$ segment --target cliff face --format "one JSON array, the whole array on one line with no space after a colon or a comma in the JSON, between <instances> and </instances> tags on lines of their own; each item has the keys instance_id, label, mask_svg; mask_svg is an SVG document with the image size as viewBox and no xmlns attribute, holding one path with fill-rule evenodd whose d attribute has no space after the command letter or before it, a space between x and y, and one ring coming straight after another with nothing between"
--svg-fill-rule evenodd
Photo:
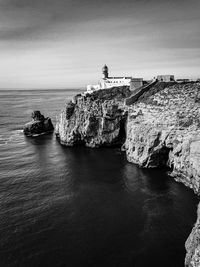
<instances>
[{"instance_id":1,"label":"cliff face","mask_svg":"<svg viewBox=\"0 0 200 267\"><path fill-rule=\"evenodd\" d=\"M195 193L200 194L200 84L167 84L159 83L154 86L145 94L140 97L136 103L129 107L127 125L127 133L125 145L127 159L131 162L135 163L143 167L151 167L170 166L172 171L171 175L178 181L193 189ZM200 267L200 203L197 214L197 221L191 233L186 242L186 251L185 266L190 267Z\"/></svg>"},{"instance_id":2,"label":"cliff face","mask_svg":"<svg viewBox=\"0 0 200 267\"><path fill-rule=\"evenodd\" d=\"M181 182L193 189L195 193L200 194L200 83L189 83L183 84L159 82L153 84L135 99L127 87L119 87L102 90L97 91L91 94L81 95L76 96L73 101L67 103L65 108L60 115L56 127L56 133L62 144L70 146L82 144L91 147L120 145L125 141L123 148L125 149L128 161L135 163L143 167L153 167L168 166L172 170L171 174L176 180ZM124 105L127 98L131 101L131 106Z\"/></svg>"},{"instance_id":3,"label":"cliff face","mask_svg":"<svg viewBox=\"0 0 200 267\"><path fill-rule=\"evenodd\" d=\"M124 99L131 95L128 87L117 87L109 89L97 91L91 94L86 94L85 96L79 95L75 97L73 101L67 103L65 109L61 113L57 121L56 129L56 133L59 138L61 143L68 146L79 145L84 145L90 147L121 145L124 141L125 135L125 123L127 115L127 112L122 108Z\"/></svg>"},{"instance_id":4,"label":"cliff face","mask_svg":"<svg viewBox=\"0 0 200 267\"><path fill-rule=\"evenodd\" d=\"M58 119L56 127L56 133L62 143L69 146L81 144L91 147L122 145L126 153L128 161L135 163L142 167L170 167L172 176L178 181L193 189L195 193L200 194L200 83L188 83L184 84L157 82L146 88L141 89L130 97L131 94L128 88L120 87L97 91L90 95L80 96L76 96L74 100L68 103ZM187 253L185 263L186 267L195 267L200 266L200 206L198 212L198 219L186 243L186 247Z\"/></svg>"},{"instance_id":5,"label":"cliff face","mask_svg":"<svg viewBox=\"0 0 200 267\"><path fill-rule=\"evenodd\" d=\"M191 188L197 193L200 194L200 85L195 83L181 84L173 84L159 83L151 88L146 96L144 95L133 105L129 107L127 126L127 133L125 147L128 160L143 167L154 167L167 166L171 167L172 171L171 175L178 181L182 182Z\"/></svg>"},{"instance_id":6,"label":"cliff face","mask_svg":"<svg viewBox=\"0 0 200 267\"><path fill-rule=\"evenodd\" d=\"M187 252L185 260L185 266L188 267L199 267L200 265L200 204L199 204L197 212L197 220L195 225L192 230L192 231L187 240L185 244L186 250Z\"/></svg>"}]
</instances>

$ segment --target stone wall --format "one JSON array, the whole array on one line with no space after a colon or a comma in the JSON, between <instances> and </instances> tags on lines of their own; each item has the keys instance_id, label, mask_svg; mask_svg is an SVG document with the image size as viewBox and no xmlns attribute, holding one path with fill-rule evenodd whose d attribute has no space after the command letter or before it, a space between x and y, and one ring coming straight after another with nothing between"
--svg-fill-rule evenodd
<instances>
[{"instance_id":1,"label":"stone wall","mask_svg":"<svg viewBox=\"0 0 200 267\"><path fill-rule=\"evenodd\" d=\"M150 91L148 90L158 82L155 81L151 83L141 87L135 89L132 93L130 97L125 100L125 104L127 105L131 105L135 103L141 95L143 95L145 92Z\"/></svg>"}]
</instances>

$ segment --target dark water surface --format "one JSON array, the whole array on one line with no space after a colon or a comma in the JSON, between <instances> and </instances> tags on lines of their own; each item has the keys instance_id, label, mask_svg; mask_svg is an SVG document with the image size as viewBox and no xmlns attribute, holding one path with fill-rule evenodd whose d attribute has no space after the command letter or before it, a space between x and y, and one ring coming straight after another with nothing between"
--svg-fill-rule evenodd
<instances>
[{"instance_id":1,"label":"dark water surface","mask_svg":"<svg viewBox=\"0 0 200 267\"><path fill-rule=\"evenodd\" d=\"M175 267L183 266L185 254L184 244L196 219L196 210L197 200L192 191L180 184L173 181L163 170L143 170L127 162L124 154L118 149L107 149L69 148L61 146L54 135L41 136L36 138L28 138L24 136L21 130L24 123L29 121L31 111L39 109L44 115L52 117L55 124L55 117L62 107L67 99L74 95L75 91L0 91L0 220L0 267L9 266L18 267L61 266L65 267L88 266L134 266L138 267L155 266L170 266Z\"/></svg>"}]
</instances>

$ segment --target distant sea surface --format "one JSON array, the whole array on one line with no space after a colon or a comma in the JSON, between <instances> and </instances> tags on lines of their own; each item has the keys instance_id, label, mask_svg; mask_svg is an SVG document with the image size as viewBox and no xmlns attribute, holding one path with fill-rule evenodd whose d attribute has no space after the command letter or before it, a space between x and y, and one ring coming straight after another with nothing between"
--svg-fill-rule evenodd
<instances>
[{"instance_id":1,"label":"distant sea surface","mask_svg":"<svg viewBox=\"0 0 200 267\"><path fill-rule=\"evenodd\" d=\"M55 117L64 106L65 102L79 91L69 90L40 90L26 91L0 91L0 267L90 267L104 266L157 267L179 267L184 265L185 250L184 244L196 220L196 212L197 200L192 191L181 184L177 183L163 170L141 169L133 164L127 162L125 154L118 149L107 148L103 149L75 148L68 148L61 145L56 139L54 134L32 138L24 136L22 130L24 124L30 120L32 110L40 110L43 115L51 117L55 126Z\"/></svg>"}]
</instances>

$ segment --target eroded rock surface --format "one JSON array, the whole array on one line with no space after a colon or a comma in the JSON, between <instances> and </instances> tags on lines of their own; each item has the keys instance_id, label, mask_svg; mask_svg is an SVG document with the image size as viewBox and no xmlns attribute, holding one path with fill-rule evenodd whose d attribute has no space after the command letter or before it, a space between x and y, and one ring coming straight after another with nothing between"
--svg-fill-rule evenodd
<instances>
[{"instance_id":1,"label":"eroded rock surface","mask_svg":"<svg viewBox=\"0 0 200 267\"><path fill-rule=\"evenodd\" d=\"M45 133L52 132L54 129L53 125L50 118L49 117L45 118L40 112L41 111L33 111L32 116L32 121L26 124L25 123L24 130L24 134L28 136L31 136Z\"/></svg>"},{"instance_id":2,"label":"eroded rock surface","mask_svg":"<svg viewBox=\"0 0 200 267\"><path fill-rule=\"evenodd\" d=\"M200 194L200 83L188 83L184 84L157 82L142 94L138 94L130 97L130 92L128 88L114 88L97 91L90 95L82 96L76 96L74 100L68 103L58 119L56 132L62 144L71 146L81 144L92 147L119 145L124 141L123 148L126 152L128 161L135 163L142 167L170 167L172 176L178 181L193 189L195 193ZM200 209L199 207L197 221L186 243L186 247L187 253L185 263L186 267L195 267L200 266ZM123 100L128 97L128 101Z\"/></svg>"},{"instance_id":3,"label":"eroded rock surface","mask_svg":"<svg viewBox=\"0 0 200 267\"><path fill-rule=\"evenodd\" d=\"M197 220L195 225L192 230L192 231L187 240L185 244L186 250L187 252L185 260L185 266L188 267L199 267L200 265L200 204L199 204L197 212Z\"/></svg>"},{"instance_id":4,"label":"eroded rock surface","mask_svg":"<svg viewBox=\"0 0 200 267\"><path fill-rule=\"evenodd\" d=\"M125 145L126 152L128 160L143 167L153 167L168 166L172 168L172 174L176 180L182 182L191 188L197 193L200 194L200 107L200 85L196 83L188 83L186 84L173 84L166 87L162 87L155 93L145 98L144 96L129 108L129 112L127 124L127 135ZM155 87L151 90L155 92Z\"/></svg>"},{"instance_id":5,"label":"eroded rock surface","mask_svg":"<svg viewBox=\"0 0 200 267\"><path fill-rule=\"evenodd\" d=\"M195 191L200 196L200 83L174 84L160 84L158 83L142 96L129 108L127 126L127 134L126 141L124 146L126 150L127 159L131 162L135 163L143 167L154 167L167 166L171 167L171 175L178 181L183 183ZM197 221L191 233L186 242L186 251L185 266L190 267L200 267L200 204L197 213L198 216Z\"/></svg>"},{"instance_id":6,"label":"eroded rock surface","mask_svg":"<svg viewBox=\"0 0 200 267\"><path fill-rule=\"evenodd\" d=\"M117 87L109 89L97 91L91 94L81 95L77 95L73 101L68 102L58 118L56 126L56 133L59 138L61 143L68 146L79 145L84 145L90 147L121 145L124 141L125 135L124 131L127 112L122 108L124 99L130 96L130 92L129 87Z\"/></svg>"}]
</instances>

